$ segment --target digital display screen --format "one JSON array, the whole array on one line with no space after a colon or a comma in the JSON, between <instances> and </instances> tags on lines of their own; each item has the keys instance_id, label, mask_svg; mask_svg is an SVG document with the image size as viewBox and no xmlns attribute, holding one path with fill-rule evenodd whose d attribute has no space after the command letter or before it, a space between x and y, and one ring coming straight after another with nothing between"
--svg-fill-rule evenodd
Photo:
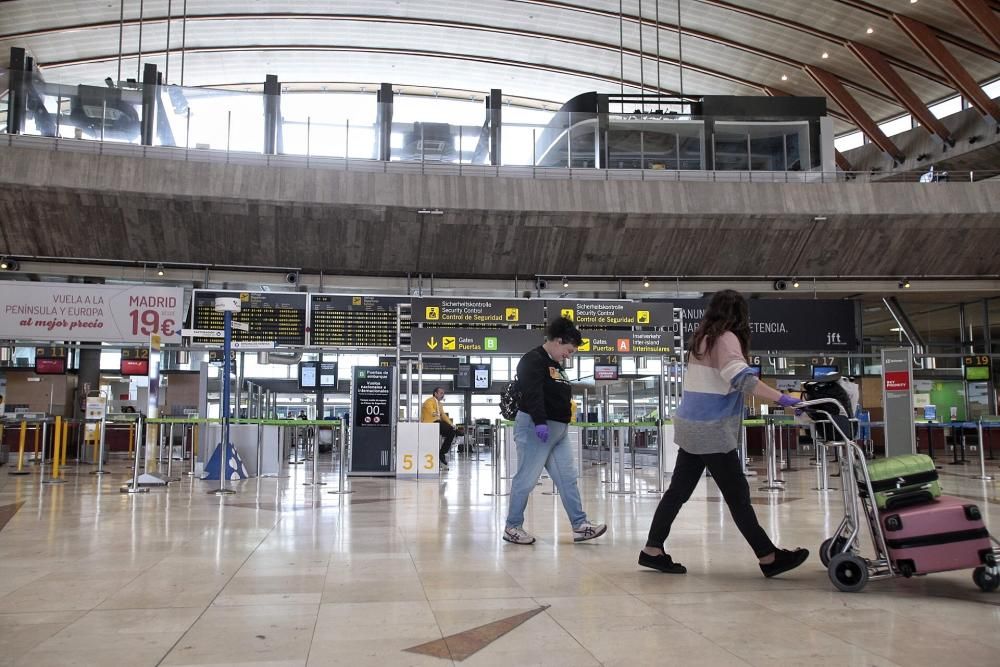
<instances>
[{"instance_id":1,"label":"digital display screen","mask_svg":"<svg viewBox=\"0 0 1000 667\"><path fill-rule=\"evenodd\" d=\"M65 374L66 370L66 357L54 358L36 357L35 362L35 373L39 375L56 374Z\"/></svg>"},{"instance_id":2,"label":"digital display screen","mask_svg":"<svg viewBox=\"0 0 1000 667\"><path fill-rule=\"evenodd\" d=\"M618 380L620 371L619 361L619 357L615 355L598 355L594 357L594 380Z\"/></svg>"},{"instance_id":3,"label":"digital display screen","mask_svg":"<svg viewBox=\"0 0 1000 667\"><path fill-rule=\"evenodd\" d=\"M299 363L299 387L301 391L316 391L317 389L336 388L338 379L338 366L337 362L304 361Z\"/></svg>"},{"instance_id":4,"label":"digital display screen","mask_svg":"<svg viewBox=\"0 0 1000 667\"><path fill-rule=\"evenodd\" d=\"M312 390L316 388L317 384L317 366L316 362L301 362L299 365L299 385L301 390Z\"/></svg>"},{"instance_id":5,"label":"digital display screen","mask_svg":"<svg viewBox=\"0 0 1000 667\"><path fill-rule=\"evenodd\" d=\"M273 342L277 345L302 346L306 344L306 322L307 294L301 293L214 291L195 289L192 306L192 329L224 330L224 313L215 311L215 298L220 297L239 297L241 308L240 313L233 313L233 321L245 324L250 328L246 331L233 327L231 339L235 342ZM219 339L195 338L191 341L197 343L221 343Z\"/></svg>"},{"instance_id":6,"label":"digital display screen","mask_svg":"<svg viewBox=\"0 0 1000 667\"><path fill-rule=\"evenodd\" d=\"M310 345L328 347L393 348L397 346L397 306L406 300L399 297L375 296L357 296L313 294L310 303Z\"/></svg>"},{"instance_id":7,"label":"digital display screen","mask_svg":"<svg viewBox=\"0 0 1000 667\"><path fill-rule=\"evenodd\" d=\"M936 419L937 415L935 405L926 405L924 408L924 419L928 420L928 421Z\"/></svg>"},{"instance_id":8,"label":"digital display screen","mask_svg":"<svg viewBox=\"0 0 1000 667\"><path fill-rule=\"evenodd\" d=\"M148 375L149 367L149 348L131 349L127 348L122 350L119 370L121 375L126 376L144 376Z\"/></svg>"},{"instance_id":9,"label":"digital display screen","mask_svg":"<svg viewBox=\"0 0 1000 667\"><path fill-rule=\"evenodd\" d=\"M968 367L965 367L965 379L968 381L989 381L990 377L990 368L987 366L978 366Z\"/></svg>"},{"instance_id":10,"label":"digital display screen","mask_svg":"<svg viewBox=\"0 0 1000 667\"><path fill-rule=\"evenodd\" d=\"M456 389L461 390L488 390L491 385L491 368L489 364L459 364L458 372L456 375Z\"/></svg>"},{"instance_id":11,"label":"digital display screen","mask_svg":"<svg viewBox=\"0 0 1000 667\"><path fill-rule=\"evenodd\" d=\"M812 366L812 379L816 380L821 379L828 374L839 373L839 366L835 365L830 365L828 366Z\"/></svg>"},{"instance_id":12,"label":"digital display screen","mask_svg":"<svg viewBox=\"0 0 1000 667\"><path fill-rule=\"evenodd\" d=\"M336 362L319 362L319 387L336 387L338 379L338 366Z\"/></svg>"}]
</instances>

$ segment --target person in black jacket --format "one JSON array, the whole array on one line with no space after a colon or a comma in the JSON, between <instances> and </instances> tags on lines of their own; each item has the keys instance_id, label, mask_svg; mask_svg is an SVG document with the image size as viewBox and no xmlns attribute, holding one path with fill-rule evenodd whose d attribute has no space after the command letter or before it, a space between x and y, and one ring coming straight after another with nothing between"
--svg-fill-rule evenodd
<instances>
[{"instance_id":1,"label":"person in black jacket","mask_svg":"<svg viewBox=\"0 0 1000 667\"><path fill-rule=\"evenodd\" d=\"M581 333L570 320L561 317L547 326L545 343L523 355L517 366L517 385L521 392L514 428L514 440L517 447L519 466L511 485L510 503L503 539L515 544L527 545L535 542L535 537L523 530L524 513L530 493L537 483L543 467L547 470L557 489L572 526L575 541L580 542L598 537L606 531L606 525L591 523L584 512L576 479L577 472L568 435L568 425L571 420L571 386L562 365L575 352L582 342Z\"/></svg>"}]
</instances>

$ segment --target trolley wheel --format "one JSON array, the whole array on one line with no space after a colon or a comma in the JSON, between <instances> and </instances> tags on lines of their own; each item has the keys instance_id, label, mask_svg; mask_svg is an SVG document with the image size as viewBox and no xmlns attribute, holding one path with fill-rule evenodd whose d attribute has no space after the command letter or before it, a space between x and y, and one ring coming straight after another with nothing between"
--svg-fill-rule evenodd
<instances>
[{"instance_id":1,"label":"trolley wheel","mask_svg":"<svg viewBox=\"0 0 1000 667\"><path fill-rule=\"evenodd\" d=\"M994 592L1000 585L1000 576L992 573L985 567L979 566L973 572L973 580L978 587L984 592Z\"/></svg>"},{"instance_id":2,"label":"trolley wheel","mask_svg":"<svg viewBox=\"0 0 1000 667\"><path fill-rule=\"evenodd\" d=\"M836 537L827 539L821 544L819 552L821 561L824 567L829 566L830 558L828 554L832 551L836 552L840 552L846 542L846 538L842 536L838 536Z\"/></svg>"},{"instance_id":3,"label":"trolley wheel","mask_svg":"<svg viewBox=\"0 0 1000 667\"><path fill-rule=\"evenodd\" d=\"M869 576L867 564L864 559L852 553L841 553L835 555L831 560L828 567L829 578L836 588L844 592L860 592L867 583Z\"/></svg>"}]
</instances>

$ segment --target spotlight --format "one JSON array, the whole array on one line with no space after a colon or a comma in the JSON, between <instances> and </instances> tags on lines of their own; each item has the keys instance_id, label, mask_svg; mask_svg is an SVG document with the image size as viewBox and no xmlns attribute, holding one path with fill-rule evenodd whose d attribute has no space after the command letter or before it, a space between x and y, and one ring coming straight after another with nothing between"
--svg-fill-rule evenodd
<instances>
[{"instance_id":1,"label":"spotlight","mask_svg":"<svg viewBox=\"0 0 1000 667\"><path fill-rule=\"evenodd\" d=\"M15 259L9 258L2 258L0 261L0 270L7 271L17 271L19 268L19 263Z\"/></svg>"},{"instance_id":2,"label":"spotlight","mask_svg":"<svg viewBox=\"0 0 1000 667\"><path fill-rule=\"evenodd\" d=\"M156 269L157 276L161 276L160 277L164 276L164 267L162 263L158 263Z\"/></svg>"},{"instance_id":3,"label":"spotlight","mask_svg":"<svg viewBox=\"0 0 1000 667\"><path fill-rule=\"evenodd\" d=\"M774 281L773 286L774 291L783 291L787 289L787 284L785 280L779 279Z\"/></svg>"},{"instance_id":4,"label":"spotlight","mask_svg":"<svg viewBox=\"0 0 1000 667\"><path fill-rule=\"evenodd\" d=\"M797 278L793 278L792 285L793 288L797 288L801 285L800 284Z\"/></svg>"},{"instance_id":5,"label":"spotlight","mask_svg":"<svg viewBox=\"0 0 1000 667\"><path fill-rule=\"evenodd\" d=\"M650 287L650 282L648 278L649 277L644 277L643 280L643 287L646 288Z\"/></svg>"},{"instance_id":6,"label":"spotlight","mask_svg":"<svg viewBox=\"0 0 1000 667\"><path fill-rule=\"evenodd\" d=\"M567 288L569 287L569 282L567 277L563 275L562 280L562 287Z\"/></svg>"},{"instance_id":7,"label":"spotlight","mask_svg":"<svg viewBox=\"0 0 1000 667\"><path fill-rule=\"evenodd\" d=\"M900 280L898 285L900 289L907 289L911 287L911 283L910 282L907 278L904 278Z\"/></svg>"}]
</instances>

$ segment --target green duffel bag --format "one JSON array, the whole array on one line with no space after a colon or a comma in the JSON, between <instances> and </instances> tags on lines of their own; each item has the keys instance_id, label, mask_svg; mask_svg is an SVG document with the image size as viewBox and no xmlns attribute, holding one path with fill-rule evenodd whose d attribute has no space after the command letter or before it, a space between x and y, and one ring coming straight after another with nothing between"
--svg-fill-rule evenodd
<instances>
[{"instance_id":1,"label":"green duffel bag","mask_svg":"<svg viewBox=\"0 0 1000 667\"><path fill-rule=\"evenodd\" d=\"M929 456L920 454L909 454L866 462L875 495L875 503L879 509L892 509L932 501L941 495L941 490L936 469L933 461ZM862 477L859 473L859 489L863 497L868 496Z\"/></svg>"}]
</instances>

